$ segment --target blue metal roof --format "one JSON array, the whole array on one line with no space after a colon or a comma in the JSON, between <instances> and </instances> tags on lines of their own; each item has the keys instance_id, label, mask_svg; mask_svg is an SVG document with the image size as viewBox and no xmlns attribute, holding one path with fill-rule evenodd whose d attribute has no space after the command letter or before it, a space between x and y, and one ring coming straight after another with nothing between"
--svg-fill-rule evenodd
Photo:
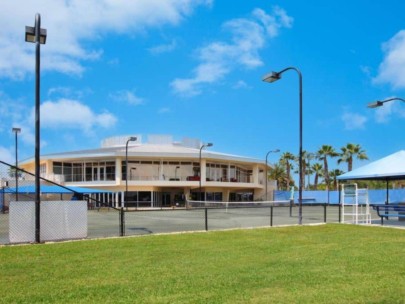
<instances>
[{"instance_id":1,"label":"blue metal roof","mask_svg":"<svg viewBox=\"0 0 405 304\"><path fill-rule=\"evenodd\" d=\"M77 187L70 187L66 188L58 186L52 185L40 185L40 192L43 193L51 193L58 194L71 193L75 192L84 194L99 193L109 193L109 191L107 191L96 189ZM18 187L18 192L21 193L35 193L35 188L34 184L29 186L24 186ZM16 192L16 188L6 188L3 190L7 193L14 193Z\"/></svg>"}]
</instances>

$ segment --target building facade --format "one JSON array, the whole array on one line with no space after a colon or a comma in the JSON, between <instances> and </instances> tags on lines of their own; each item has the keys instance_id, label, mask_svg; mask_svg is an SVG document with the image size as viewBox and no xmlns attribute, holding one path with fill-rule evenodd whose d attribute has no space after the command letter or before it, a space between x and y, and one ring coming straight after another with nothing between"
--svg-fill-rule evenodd
<instances>
[{"instance_id":1,"label":"building facade","mask_svg":"<svg viewBox=\"0 0 405 304\"><path fill-rule=\"evenodd\" d=\"M145 141L141 135L112 137L102 141L101 148L44 155L40 157L41 176L45 178L66 186L86 187L111 192L98 195L97 199L116 207L157 207L184 206L186 200L219 201L247 201L260 200L265 197L266 169L265 161L235 155L213 152L211 147L202 144L199 140L186 138L181 141L173 141L172 136L156 135L149 135ZM20 167L34 173L34 158L19 163ZM267 187L269 200L276 184L269 181Z\"/></svg>"}]
</instances>

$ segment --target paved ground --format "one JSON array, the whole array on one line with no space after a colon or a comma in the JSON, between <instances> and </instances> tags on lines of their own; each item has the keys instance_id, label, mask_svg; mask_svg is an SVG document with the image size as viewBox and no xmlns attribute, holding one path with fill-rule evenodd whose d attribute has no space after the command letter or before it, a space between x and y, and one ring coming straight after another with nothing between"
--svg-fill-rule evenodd
<instances>
[{"instance_id":1,"label":"paved ground","mask_svg":"<svg viewBox=\"0 0 405 304\"><path fill-rule=\"evenodd\" d=\"M290 215L290 207L274 207L272 220L271 217L271 207L265 208L207 209L207 223L205 216L205 209L179 209L145 210L130 212L125 212L125 235L141 235L159 233L184 232L191 231L201 231L205 230L207 225L208 230L218 230L240 228L264 227L267 226L293 225L298 224L298 207L293 207ZM119 236L119 211L112 209L88 210L88 238L94 238ZM323 206L303 206L302 221L303 224L323 223L325 210ZM0 244L5 244L9 243L8 234L8 214L0 214ZM339 221L338 206L328 206L326 210L326 221L329 223ZM384 222L384 225L401 227L405 227L405 221L389 220ZM372 210L372 224L380 225L380 219Z\"/></svg>"}]
</instances>

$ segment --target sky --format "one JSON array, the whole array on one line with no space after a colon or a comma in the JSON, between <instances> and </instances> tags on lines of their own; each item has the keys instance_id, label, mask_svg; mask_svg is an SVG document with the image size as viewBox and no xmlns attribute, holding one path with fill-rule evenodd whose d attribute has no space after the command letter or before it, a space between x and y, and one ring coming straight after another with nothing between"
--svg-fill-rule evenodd
<instances>
[{"instance_id":1,"label":"sky","mask_svg":"<svg viewBox=\"0 0 405 304\"><path fill-rule=\"evenodd\" d=\"M34 106L35 102L35 44L25 42L25 26L34 26L36 12L41 14L41 27L47 30L47 43L41 46L41 154L98 148L105 137L133 135L172 135L174 139L196 138L213 143L212 151L264 159L267 152L276 149L298 155L299 148L299 89L298 74L293 70L285 72L279 81L269 84L261 80L265 74L291 67L300 69L303 79L303 149L314 153L323 145L330 145L337 150L349 143L359 144L368 155L370 161L354 161L354 169L404 148L405 105L399 101L389 102L377 109L366 108L368 102L394 97L405 98L405 25L403 17L405 2L401 0L347 0L333 1L311 0L304 1L290 0L277 1L261 0L238 1L210 0L2 0L0 7L0 160L11 163L15 162L15 135L12 131L13 126L23 129L18 136L19 161L35 156L35 140ZM276 162L281 154L270 153L269 162ZM344 165L339 166L332 161L329 168L347 169Z\"/></svg>"}]
</instances>

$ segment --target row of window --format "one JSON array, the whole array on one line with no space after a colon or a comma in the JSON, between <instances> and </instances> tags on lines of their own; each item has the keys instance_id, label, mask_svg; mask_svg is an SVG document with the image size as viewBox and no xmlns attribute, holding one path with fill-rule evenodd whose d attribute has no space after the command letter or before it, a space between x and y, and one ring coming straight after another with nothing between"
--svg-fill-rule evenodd
<instances>
[{"instance_id":1,"label":"row of window","mask_svg":"<svg viewBox=\"0 0 405 304\"><path fill-rule=\"evenodd\" d=\"M199 171L199 163L193 162L146 161L133 161L128 161L128 171L124 160L122 163L122 176L123 180L127 180L127 171L129 180L189 180L189 177L195 177L200 175ZM63 176L65 182L102 181L113 181L116 179L115 172L116 167L114 162L105 161L99 162L87 162L73 163L65 162L53 162L53 174ZM206 167L206 176L208 181L218 181L251 182L252 170L233 165L225 164L208 163Z\"/></svg>"}]
</instances>

